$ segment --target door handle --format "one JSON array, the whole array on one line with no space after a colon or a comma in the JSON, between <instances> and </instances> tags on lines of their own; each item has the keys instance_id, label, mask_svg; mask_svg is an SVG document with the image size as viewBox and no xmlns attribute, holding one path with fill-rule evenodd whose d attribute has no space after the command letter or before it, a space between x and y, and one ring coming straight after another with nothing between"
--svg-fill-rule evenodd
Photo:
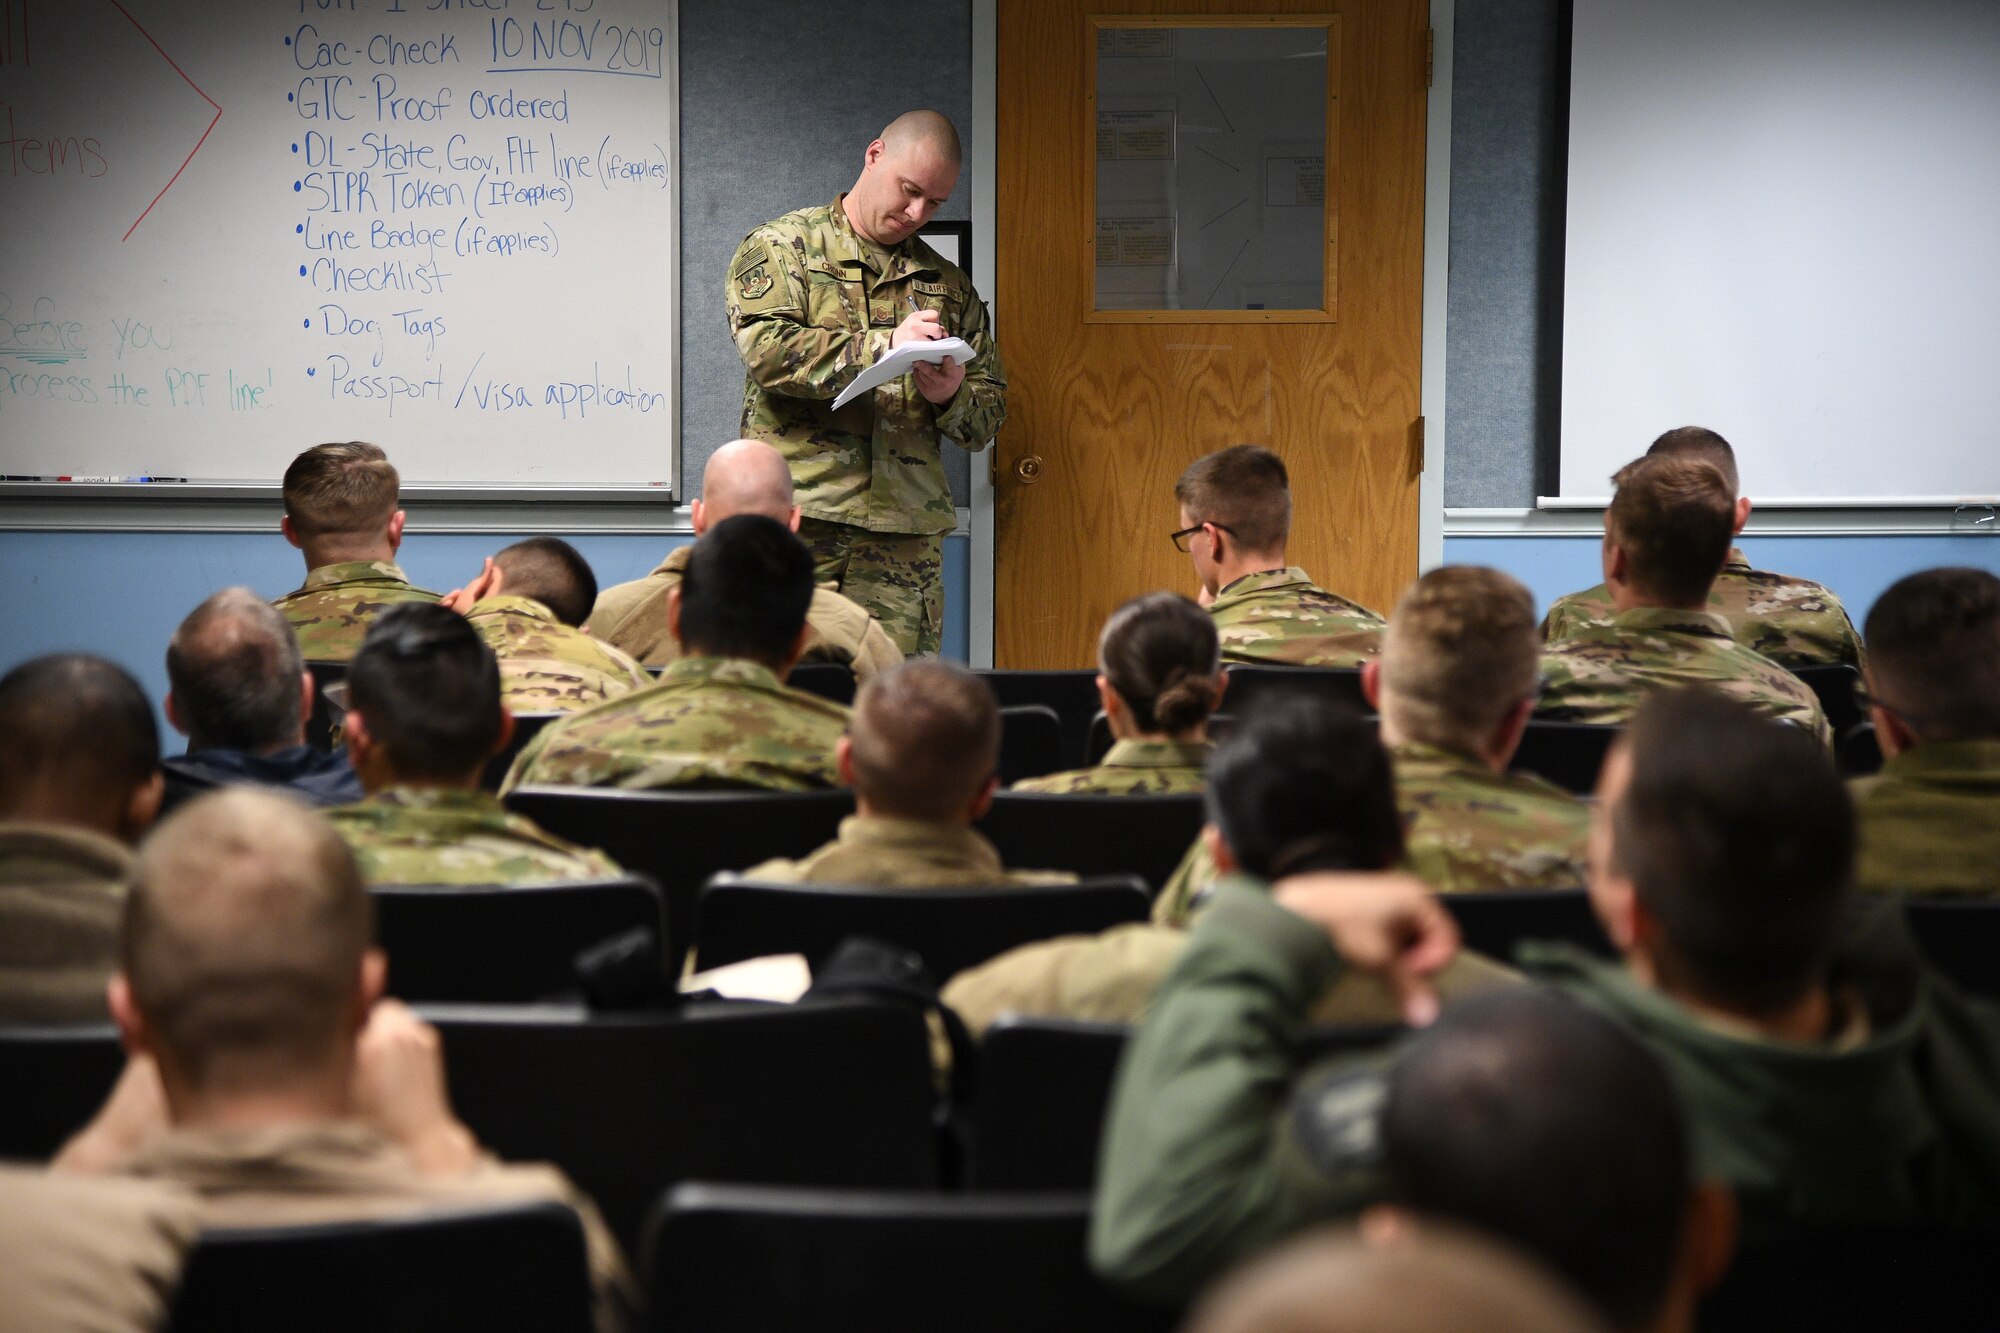
<instances>
[{"instance_id":1,"label":"door handle","mask_svg":"<svg viewBox=\"0 0 2000 1333\"><path fill-rule=\"evenodd\" d=\"M1041 479L1044 469L1043 459L1038 455L1029 455L1019 460L1015 469L1017 475L1023 484L1033 484Z\"/></svg>"}]
</instances>

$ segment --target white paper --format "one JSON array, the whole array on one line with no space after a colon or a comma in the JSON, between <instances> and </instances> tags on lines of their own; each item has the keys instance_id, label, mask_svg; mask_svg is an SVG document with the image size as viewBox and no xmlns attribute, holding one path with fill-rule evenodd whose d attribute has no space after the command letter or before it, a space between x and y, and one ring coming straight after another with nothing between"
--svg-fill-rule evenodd
<instances>
[{"instance_id":1,"label":"white paper","mask_svg":"<svg viewBox=\"0 0 2000 1333\"><path fill-rule=\"evenodd\" d=\"M975 356L973 349L960 337L946 337L937 340L907 342L886 352L876 363L861 372L834 400L833 407L837 410L858 396L908 372L911 365L917 362L941 363L948 358L961 364L970 362Z\"/></svg>"},{"instance_id":2,"label":"white paper","mask_svg":"<svg viewBox=\"0 0 2000 1333\"><path fill-rule=\"evenodd\" d=\"M792 953L757 957L691 974L683 978L679 990L690 993L710 989L730 999L754 999L789 1003L798 1000L810 986L811 976L807 960L802 954Z\"/></svg>"}]
</instances>

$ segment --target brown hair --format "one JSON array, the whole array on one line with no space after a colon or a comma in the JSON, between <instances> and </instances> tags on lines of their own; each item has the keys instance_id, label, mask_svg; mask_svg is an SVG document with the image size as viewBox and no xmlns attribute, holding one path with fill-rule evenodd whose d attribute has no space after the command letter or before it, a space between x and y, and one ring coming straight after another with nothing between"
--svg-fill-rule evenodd
<instances>
[{"instance_id":1,"label":"brown hair","mask_svg":"<svg viewBox=\"0 0 2000 1333\"><path fill-rule=\"evenodd\" d=\"M386 525L399 504L399 474L378 445L360 441L318 444L298 455L287 468L281 485L285 512L301 537L342 536L370 536Z\"/></svg>"},{"instance_id":2,"label":"brown hair","mask_svg":"<svg viewBox=\"0 0 2000 1333\"><path fill-rule=\"evenodd\" d=\"M1640 594L1678 607L1702 604L1725 560L1734 534L1734 494L1720 470L1704 460L1666 455L1641 457L1613 476L1616 491L1604 518L1607 538L1624 551L1630 566L1630 581Z\"/></svg>"},{"instance_id":3,"label":"brown hair","mask_svg":"<svg viewBox=\"0 0 2000 1333\"><path fill-rule=\"evenodd\" d=\"M1725 438L1709 428L1697 426L1682 426L1664 432L1648 447L1647 456L1691 457L1712 463L1723 476L1733 497L1740 493L1740 481L1733 448Z\"/></svg>"},{"instance_id":4,"label":"brown hair","mask_svg":"<svg viewBox=\"0 0 2000 1333\"><path fill-rule=\"evenodd\" d=\"M284 793L240 786L199 797L165 820L143 844L125 906L120 942L121 968L164 1060L196 1086L277 1086L293 1075L314 1068L346 1035L357 993L360 962L373 934L372 907L348 847L325 818Z\"/></svg>"},{"instance_id":5,"label":"brown hair","mask_svg":"<svg viewBox=\"0 0 2000 1333\"><path fill-rule=\"evenodd\" d=\"M105 659L82 653L61 653L29 659L0 676L0 819L37 798L60 793L82 810L105 795L116 794L121 800L153 778L160 766L160 740L152 706L140 684L125 669Z\"/></svg>"},{"instance_id":6,"label":"brown hair","mask_svg":"<svg viewBox=\"0 0 2000 1333\"><path fill-rule=\"evenodd\" d=\"M1865 639L1870 673L1883 690L1883 703L1895 709L1923 741L2000 739L2000 578L1986 571L1967 567L1945 567L1914 573L1896 582L1877 599L1867 616Z\"/></svg>"},{"instance_id":7,"label":"brown hair","mask_svg":"<svg viewBox=\"0 0 2000 1333\"><path fill-rule=\"evenodd\" d=\"M1253 551L1270 551L1287 541L1292 510L1287 469L1278 454L1263 446L1245 444L1227 448L1195 460L1175 483L1175 499L1194 522L1213 522L1229 530L1243 546Z\"/></svg>"},{"instance_id":8,"label":"brown hair","mask_svg":"<svg viewBox=\"0 0 2000 1333\"><path fill-rule=\"evenodd\" d=\"M965 669L944 661L915 659L873 677L858 693L849 733L858 794L884 814L915 819L938 820L952 818L969 803L998 767L1001 723L998 706L990 686Z\"/></svg>"},{"instance_id":9,"label":"brown hair","mask_svg":"<svg viewBox=\"0 0 2000 1333\"><path fill-rule=\"evenodd\" d=\"M1540 643L1532 596L1521 583L1499 570L1462 564L1431 570L1407 590L1392 614L1384 640L1381 667L1384 709L1399 732L1412 741L1463 751L1478 750L1513 707L1532 692L1539 665Z\"/></svg>"},{"instance_id":10,"label":"brown hair","mask_svg":"<svg viewBox=\"0 0 2000 1333\"><path fill-rule=\"evenodd\" d=\"M295 632L282 614L247 587L231 587L212 595L185 618L169 641L165 662L171 688L194 749L221 748L246 751L298 744L302 717L301 678L303 663Z\"/></svg>"},{"instance_id":11,"label":"brown hair","mask_svg":"<svg viewBox=\"0 0 2000 1333\"><path fill-rule=\"evenodd\" d=\"M1172 592L1154 592L1125 602L1107 620L1100 635L1098 661L1105 678L1130 711L1140 732L1182 735L1204 722L1216 707L1220 685L1220 644L1212 617L1192 601Z\"/></svg>"}]
</instances>

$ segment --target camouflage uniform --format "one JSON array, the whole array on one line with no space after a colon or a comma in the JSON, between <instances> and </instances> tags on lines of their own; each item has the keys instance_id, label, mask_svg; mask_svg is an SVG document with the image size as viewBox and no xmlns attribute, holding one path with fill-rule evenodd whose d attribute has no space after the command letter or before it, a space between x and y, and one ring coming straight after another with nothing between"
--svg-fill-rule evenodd
<instances>
[{"instance_id":1,"label":"camouflage uniform","mask_svg":"<svg viewBox=\"0 0 2000 1333\"><path fill-rule=\"evenodd\" d=\"M666 594L682 580L693 546L676 548L649 576L609 588L600 594L586 628L649 666L666 666L681 657L681 648L667 628ZM827 585L816 588L807 612L807 624L811 631L802 662L831 662L850 667L860 684L903 660L903 655L877 622L864 608Z\"/></svg>"},{"instance_id":2,"label":"camouflage uniform","mask_svg":"<svg viewBox=\"0 0 2000 1333\"><path fill-rule=\"evenodd\" d=\"M1084 793L1122 795L1173 793L1199 793L1204 789L1203 770L1209 748L1206 742L1180 742L1168 740L1122 740L1115 742L1097 767L1028 778L1012 785L1015 791L1063 794Z\"/></svg>"},{"instance_id":3,"label":"camouflage uniform","mask_svg":"<svg viewBox=\"0 0 2000 1333\"><path fill-rule=\"evenodd\" d=\"M1831 746L1831 730L1814 693L1788 671L1732 639L1727 621L1720 614L1648 607L1622 612L1606 625L1586 628L1545 648L1541 661L1545 686L1537 715L1556 720L1612 725L1624 724L1645 696L1655 689L1704 684L1747 704L1760 713L1804 727L1824 744Z\"/></svg>"},{"instance_id":4,"label":"camouflage uniform","mask_svg":"<svg viewBox=\"0 0 2000 1333\"><path fill-rule=\"evenodd\" d=\"M1291 567L1245 575L1220 590L1209 608L1217 629L1224 662L1351 668L1378 656L1386 621L1368 609L1315 586L1301 568Z\"/></svg>"},{"instance_id":5,"label":"camouflage uniform","mask_svg":"<svg viewBox=\"0 0 2000 1333\"><path fill-rule=\"evenodd\" d=\"M375 615L388 606L409 601L436 603L440 595L411 585L399 567L391 561L354 561L322 566L310 571L303 587L274 600L273 606L285 616L296 632L302 656L308 660L350 660L358 650Z\"/></svg>"},{"instance_id":6,"label":"camouflage uniform","mask_svg":"<svg viewBox=\"0 0 2000 1333\"><path fill-rule=\"evenodd\" d=\"M1741 551L1733 548L1709 595L1708 609L1725 616L1737 641L1786 667L1826 664L1860 665L1864 656L1861 640L1835 593L1812 581L1752 569ZM1602 585L1560 598L1550 609L1543 626L1544 638L1553 643L1585 629L1608 625L1616 614L1609 589Z\"/></svg>"},{"instance_id":7,"label":"camouflage uniform","mask_svg":"<svg viewBox=\"0 0 2000 1333\"><path fill-rule=\"evenodd\" d=\"M731 261L725 286L728 321L747 372L740 434L770 442L789 461L802 514L801 536L813 550L821 581L830 581L876 616L904 653L935 653L941 640L941 536L955 527L956 515L939 451L943 435L974 451L987 446L1005 418L1005 375L981 300L967 276L915 236L886 249L855 233L837 197L830 205L794 211L750 232ZM908 374L833 412L830 400L886 351L895 327L917 310L939 311L944 332L963 338L977 353L954 400L942 408L925 401Z\"/></svg>"},{"instance_id":8,"label":"camouflage uniform","mask_svg":"<svg viewBox=\"0 0 2000 1333\"><path fill-rule=\"evenodd\" d=\"M521 753L506 778L503 792L528 783L644 789L671 787L721 787L802 790L841 786L833 750L849 722L846 707L783 686L768 668L744 659L693 657L674 662L655 685L550 723Z\"/></svg>"},{"instance_id":9,"label":"camouflage uniform","mask_svg":"<svg viewBox=\"0 0 2000 1333\"><path fill-rule=\"evenodd\" d=\"M858 814L843 820L836 839L797 861L773 859L742 872L744 877L793 883L819 883L891 889L964 888L1073 883L1077 877L1065 871L1006 870L995 847L977 830L953 823Z\"/></svg>"},{"instance_id":10,"label":"camouflage uniform","mask_svg":"<svg viewBox=\"0 0 2000 1333\"><path fill-rule=\"evenodd\" d=\"M1572 888L1583 885L1590 807L1565 791L1531 774L1494 772L1481 761L1432 746L1402 742L1390 747L1398 807L1405 824L1404 868L1440 892ZM1164 925L1185 926L1199 909L1217 873L1205 843L1198 837L1155 901L1152 919Z\"/></svg>"},{"instance_id":11,"label":"camouflage uniform","mask_svg":"<svg viewBox=\"0 0 2000 1333\"><path fill-rule=\"evenodd\" d=\"M1903 891L1928 896L1954 895L2000 898L2000 740L1923 743L1887 760L1880 774L1851 781L1858 819L1857 884L1868 891Z\"/></svg>"},{"instance_id":12,"label":"camouflage uniform","mask_svg":"<svg viewBox=\"0 0 2000 1333\"><path fill-rule=\"evenodd\" d=\"M392 788L356 804L334 808L327 813L357 859L364 881L371 885L487 885L530 884L617 877L624 872L600 851L582 848L548 833L526 818L506 811L492 794L474 790Z\"/></svg>"},{"instance_id":13,"label":"camouflage uniform","mask_svg":"<svg viewBox=\"0 0 2000 1333\"><path fill-rule=\"evenodd\" d=\"M128 848L108 837L77 827L20 821L0 821L0 1023L108 1022L104 986L117 967L118 928L134 860Z\"/></svg>"},{"instance_id":14,"label":"camouflage uniform","mask_svg":"<svg viewBox=\"0 0 2000 1333\"><path fill-rule=\"evenodd\" d=\"M653 684L653 677L624 651L598 640L583 630L562 624L543 603L525 597L504 595L481 599L468 610L467 619L497 656L504 703L513 712L572 712Z\"/></svg>"}]
</instances>

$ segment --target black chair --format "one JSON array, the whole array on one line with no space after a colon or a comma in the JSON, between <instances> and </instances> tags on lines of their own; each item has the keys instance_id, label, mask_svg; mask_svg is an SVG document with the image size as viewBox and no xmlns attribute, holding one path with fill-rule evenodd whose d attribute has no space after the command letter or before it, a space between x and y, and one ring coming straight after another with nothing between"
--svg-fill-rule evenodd
<instances>
[{"instance_id":1,"label":"black chair","mask_svg":"<svg viewBox=\"0 0 2000 1333\"><path fill-rule=\"evenodd\" d=\"M1854 692L1861 683L1861 675L1855 667L1845 664L1822 664L1789 668L1817 697L1836 739L1843 737L1853 728L1868 720Z\"/></svg>"},{"instance_id":2,"label":"black chair","mask_svg":"<svg viewBox=\"0 0 2000 1333\"><path fill-rule=\"evenodd\" d=\"M845 664L833 662L803 662L793 667L785 682L790 687L845 706L852 706L858 684L851 668Z\"/></svg>"},{"instance_id":3,"label":"black chair","mask_svg":"<svg viewBox=\"0 0 2000 1333\"><path fill-rule=\"evenodd\" d=\"M1778 1239L1744 1244L1720 1284L1700 1302L1695 1324L1702 1333L1761 1333L1775 1329L1861 1329L1960 1330L1992 1327L1995 1304L2000 1304L2000 1272L1991 1261L1991 1242L1982 1234L1957 1234L1930 1227L1815 1228Z\"/></svg>"},{"instance_id":4,"label":"black chair","mask_svg":"<svg viewBox=\"0 0 2000 1333\"><path fill-rule=\"evenodd\" d=\"M313 704L306 725L306 742L313 748L322 752L330 752L336 748L347 708L344 696L344 689L349 663L344 660L307 660L304 665L313 677L315 686ZM329 688L342 687L330 697Z\"/></svg>"},{"instance_id":5,"label":"black chair","mask_svg":"<svg viewBox=\"0 0 2000 1333\"><path fill-rule=\"evenodd\" d=\"M647 1256L654 1328L662 1333L752 1333L806 1329L821 1333L880 1333L884 1330L931 1329L970 1333L1049 1329L1133 1333L1173 1328L1177 1314L1131 1303L1094 1277L1085 1258L1090 1202L1086 1195L962 1195L760 1188L703 1184L680 1185L665 1198L655 1214Z\"/></svg>"},{"instance_id":6,"label":"black chair","mask_svg":"<svg viewBox=\"0 0 2000 1333\"><path fill-rule=\"evenodd\" d=\"M592 1333L592 1292L583 1233L577 1214L564 1204L549 1202L476 1211L458 1211L340 1223L206 1231L191 1252L167 1322L168 1333L257 1333L280 1328L292 1333L431 1333L518 1330L522 1333Z\"/></svg>"},{"instance_id":7,"label":"black chair","mask_svg":"<svg viewBox=\"0 0 2000 1333\"><path fill-rule=\"evenodd\" d=\"M980 1040L976 1088L971 1107L972 1145L969 1182L975 1190L1089 1190L1095 1186L1099 1144L1118 1065L1131 1030L1124 1024L1045 1018L1004 1017L991 1026ZM1404 1030L1396 1025L1359 1024L1313 1028L1303 1040L1307 1060L1376 1049L1396 1039Z\"/></svg>"},{"instance_id":8,"label":"black chair","mask_svg":"<svg viewBox=\"0 0 2000 1333\"><path fill-rule=\"evenodd\" d=\"M1092 717L1087 748L1087 766L1094 767L1102 763L1114 742L1107 715L1101 710ZM1234 724L1234 717L1227 713L1215 713L1208 718L1207 733L1211 742L1221 742Z\"/></svg>"},{"instance_id":9,"label":"black chair","mask_svg":"<svg viewBox=\"0 0 2000 1333\"><path fill-rule=\"evenodd\" d=\"M768 954L803 953L815 969L848 936L863 936L898 945L922 955L937 983L1018 945L1068 934L1090 934L1149 917L1150 896L1138 878L1124 875L1075 884L960 889L888 890L818 884L788 884L719 878L702 892L696 909L695 965L703 969Z\"/></svg>"},{"instance_id":10,"label":"black chair","mask_svg":"<svg viewBox=\"0 0 2000 1333\"><path fill-rule=\"evenodd\" d=\"M1871 775L1880 772L1885 761L1876 730L1872 723L1864 722L1849 730L1841 740L1838 753L1838 767L1842 775L1850 777Z\"/></svg>"},{"instance_id":11,"label":"black chair","mask_svg":"<svg viewBox=\"0 0 2000 1333\"><path fill-rule=\"evenodd\" d=\"M662 899L656 885L642 877L528 886L399 886L373 889L379 940L389 958L389 991L408 1002L525 1003L578 992L573 964L576 954L612 936L642 926L661 938L665 929Z\"/></svg>"},{"instance_id":12,"label":"black chair","mask_svg":"<svg viewBox=\"0 0 2000 1333\"><path fill-rule=\"evenodd\" d=\"M424 1007L440 1031L454 1108L483 1144L507 1161L552 1161L594 1200L628 1252L633 1254L645 1213L669 1185L688 1179L927 1190L936 1182L937 1160L932 1118L935 1097L927 1026L913 1006L843 999L781 1006L698 1001L675 1013L587 1014L576 1008Z\"/></svg>"},{"instance_id":13,"label":"black chair","mask_svg":"<svg viewBox=\"0 0 2000 1333\"><path fill-rule=\"evenodd\" d=\"M1465 947L1506 963L1512 959L1515 945L1523 941L1551 941L1571 943L1606 957L1616 956L1583 889L1567 890L1484 890L1441 894L1440 900L1456 919Z\"/></svg>"},{"instance_id":14,"label":"black chair","mask_svg":"<svg viewBox=\"0 0 2000 1333\"><path fill-rule=\"evenodd\" d=\"M1065 750L1062 721L1048 705L1021 705L1001 708L1002 730L998 773L1002 786L1063 770Z\"/></svg>"},{"instance_id":15,"label":"black chair","mask_svg":"<svg viewBox=\"0 0 2000 1333\"><path fill-rule=\"evenodd\" d=\"M1004 864L1011 869L1061 869L1083 876L1138 875L1156 893L1170 877L1204 822L1202 799L1198 794L1153 794L1137 796L1003 792L996 794L990 810L976 827L997 846Z\"/></svg>"},{"instance_id":16,"label":"black chair","mask_svg":"<svg viewBox=\"0 0 2000 1333\"><path fill-rule=\"evenodd\" d=\"M1060 762L1053 771L1083 766L1089 721L1101 704L1095 685L1095 668L1069 670L981 670L977 674L989 684L1003 708L1043 704L1053 710L1061 721L1063 738Z\"/></svg>"},{"instance_id":17,"label":"black chair","mask_svg":"<svg viewBox=\"0 0 2000 1333\"><path fill-rule=\"evenodd\" d=\"M1599 771L1611 746L1623 729L1618 727L1534 718L1528 722L1519 746L1509 766L1511 771L1533 773L1578 795L1589 795L1594 791Z\"/></svg>"},{"instance_id":18,"label":"black chair","mask_svg":"<svg viewBox=\"0 0 2000 1333\"><path fill-rule=\"evenodd\" d=\"M669 965L676 973L692 938L694 900L701 887L718 871L739 871L773 857L800 858L834 838L841 820L854 812L854 795L845 789L803 792L712 790L637 791L531 786L516 789L505 798L507 806L570 841L603 850L627 870L653 878L665 895L668 923L666 950Z\"/></svg>"},{"instance_id":19,"label":"black chair","mask_svg":"<svg viewBox=\"0 0 2000 1333\"><path fill-rule=\"evenodd\" d=\"M1231 663L1227 665L1228 683L1224 701L1230 711L1239 713L1255 699L1272 692L1306 692L1347 705L1364 714L1375 711L1362 690L1359 667L1305 667L1278 665Z\"/></svg>"},{"instance_id":20,"label":"black chair","mask_svg":"<svg viewBox=\"0 0 2000 1333\"><path fill-rule=\"evenodd\" d=\"M480 785L483 790L496 793L515 759L549 724L569 714L561 712L525 712L514 714L514 730L507 746L489 760L482 774Z\"/></svg>"},{"instance_id":21,"label":"black chair","mask_svg":"<svg viewBox=\"0 0 2000 1333\"><path fill-rule=\"evenodd\" d=\"M2000 902L1974 899L1908 897L1902 903L1905 918L1920 949L1939 971L1968 993L2000 999Z\"/></svg>"},{"instance_id":22,"label":"black chair","mask_svg":"<svg viewBox=\"0 0 2000 1333\"><path fill-rule=\"evenodd\" d=\"M118 1077L125 1059L116 1029L107 1023L86 1025L0 1026L0 1160L46 1160L97 1113Z\"/></svg>"}]
</instances>

